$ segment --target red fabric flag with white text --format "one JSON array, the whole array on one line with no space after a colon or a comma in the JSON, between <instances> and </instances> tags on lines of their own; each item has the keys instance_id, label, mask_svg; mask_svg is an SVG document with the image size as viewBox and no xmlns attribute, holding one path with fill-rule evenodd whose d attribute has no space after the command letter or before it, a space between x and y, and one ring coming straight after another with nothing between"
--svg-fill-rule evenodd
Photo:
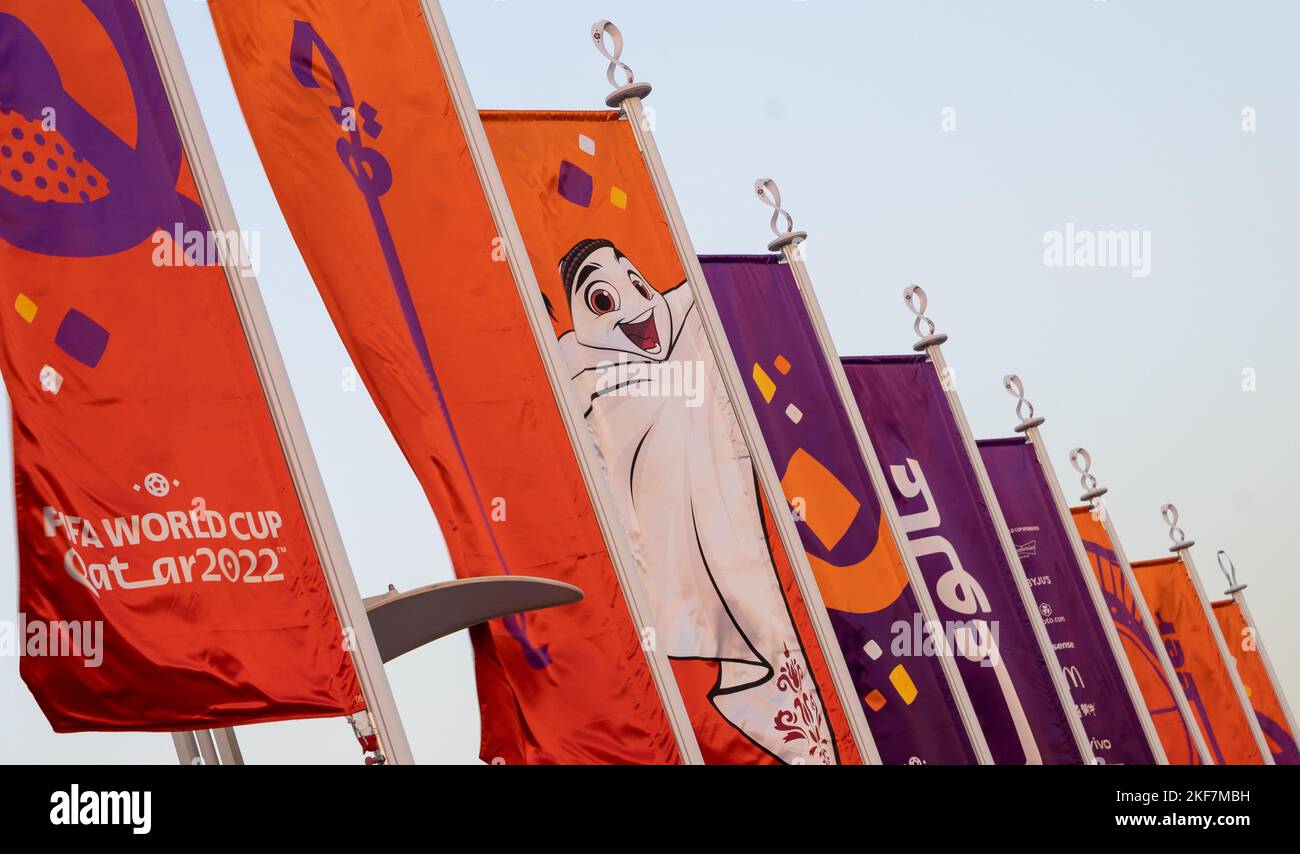
<instances>
[{"instance_id":1,"label":"red fabric flag with white text","mask_svg":"<svg viewBox=\"0 0 1300 854\"><path fill-rule=\"evenodd\" d=\"M141 18L132 0L0 1L0 362L12 406L23 656L19 671L55 730L176 730L351 713L363 707L359 684L223 268L211 265L213 240Z\"/></svg>"}]
</instances>

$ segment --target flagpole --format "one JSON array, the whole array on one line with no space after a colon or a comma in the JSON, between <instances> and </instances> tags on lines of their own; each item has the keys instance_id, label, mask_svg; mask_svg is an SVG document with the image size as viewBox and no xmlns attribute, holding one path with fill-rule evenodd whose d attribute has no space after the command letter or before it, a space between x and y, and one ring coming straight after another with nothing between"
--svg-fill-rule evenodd
<instances>
[{"instance_id":1,"label":"flagpole","mask_svg":"<svg viewBox=\"0 0 1300 854\"><path fill-rule=\"evenodd\" d=\"M198 749L204 765L217 765L221 764L217 750L212 738L210 729L195 730L192 734L196 741Z\"/></svg>"},{"instance_id":2,"label":"flagpole","mask_svg":"<svg viewBox=\"0 0 1300 854\"><path fill-rule=\"evenodd\" d=\"M374 720L384 760L392 764L410 764L414 761L363 603L331 509L253 271L227 256L225 241L217 241L222 255L222 265L288 466L342 627L352 635L352 655L367 708ZM182 140L184 149L211 229L228 234L240 233L163 0L139 0L138 6Z\"/></svg>"},{"instance_id":3,"label":"flagpole","mask_svg":"<svg viewBox=\"0 0 1300 854\"><path fill-rule=\"evenodd\" d=\"M1222 661L1227 671L1237 699L1265 765L1274 765L1275 761L1247 697L1244 686L1237 671L1234 658L1230 654L1201 582L1190 551L1195 542L1186 539L1183 530L1178 526L1179 512L1173 504L1167 503L1161 507L1162 518L1169 527L1169 535L1173 545L1169 548L1182 562L1194 588L1209 628L1215 640Z\"/></svg>"},{"instance_id":4,"label":"flagpole","mask_svg":"<svg viewBox=\"0 0 1300 854\"><path fill-rule=\"evenodd\" d=\"M830 370L843 409L848 417L860 455L864 462L895 547L900 554L925 627L940 650L946 648L936 607L901 524L883 470L854 397L803 259L803 244L807 236L806 232L794 230L792 217L781 205L780 191L773 179L761 179L755 182L755 190L760 200L774 208L770 225L776 238L767 245L768 251L780 251L793 276L822 351L823 360ZM950 655L940 655L939 661L963 726L978 764L993 764L992 755L956 663ZM782 233L776 225L782 215L787 223Z\"/></svg>"},{"instance_id":5,"label":"flagpole","mask_svg":"<svg viewBox=\"0 0 1300 854\"><path fill-rule=\"evenodd\" d=\"M242 753L235 735L234 729L229 727L222 727L211 730L220 760L222 765L245 765Z\"/></svg>"},{"instance_id":6,"label":"flagpole","mask_svg":"<svg viewBox=\"0 0 1300 854\"><path fill-rule=\"evenodd\" d=\"M1140 723L1149 748L1157 765L1168 765L1168 759L1127 657L1098 583L1093 573L1080 536L1071 516L1059 483L1049 459L1039 428L1046 420L1042 416L1035 417L1033 405L1024 397L1023 384L1018 376L1013 374L1003 377L1003 387L1017 399L1016 414L1021 420L1013 430L1023 434L1033 450L1042 475L1048 486L1058 518L1074 556L1076 567L1083 581L1096 616L1100 622L1113 658L1124 682L1129 701Z\"/></svg>"},{"instance_id":7,"label":"flagpole","mask_svg":"<svg viewBox=\"0 0 1300 854\"><path fill-rule=\"evenodd\" d=\"M171 734L180 765L196 765L203 764L197 741L193 731L175 731Z\"/></svg>"},{"instance_id":8,"label":"flagpole","mask_svg":"<svg viewBox=\"0 0 1300 854\"><path fill-rule=\"evenodd\" d=\"M1186 729L1192 736L1197 753L1203 765L1215 765L1213 758L1161 636L1156 622L1149 608L1102 498L1109 490L1105 487L1099 487L1095 476L1090 473L1091 457L1084 448L1073 448L1070 453L1071 465L1079 472L1085 492L1080 499L1088 504L1093 515L1103 526L1120 567L1123 583L1132 593L1140 621L1147 629L1149 641L1154 649L1164 677L1173 695Z\"/></svg>"},{"instance_id":9,"label":"flagpole","mask_svg":"<svg viewBox=\"0 0 1300 854\"><path fill-rule=\"evenodd\" d=\"M584 417L585 408L578 397L558 343L502 179L458 57L448 26L437 0L419 0L487 202L500 238L500 247L506 257L561 416L634 625L642 642L642 650L684 764L704 764L702 755L668 657L652 643L655 614L632 552L629 538L616 512L603 464Z\"/></svg>"},{"instance_id":10,"label":"flagpole","mask_svg":"<svg viewBox=\"0 0 1300 854\"><path fill-rule=\"evenodd\" d=\"M1230 587L1224 592L1235 600L1247 625L1254 635L1256 648L1260 656L1274 693L1284 714L1287 726L1293 738L1300 737L1300 731L1297 727L1290 705L1278 679L1256 623L1251 613L1244 594L1247 584L1237 584L1235 566L1230 573L1224 568L1225 575L1229 575ZM1221 549L1216 556L1222 569L1223 559L1229 556ZM1228 558L1228 565L1232 568L1232 559Z\"/></svg>"},{"instance_id":11,"label":"flagpole","mask_svg":"<svg viewBox=\"0 0 1300 854\"><path fill-rule=\"evenodd\" d=\"M197 764L212 765L245 765L244 761L232 728L218 728L190 731L175 731L171 733L180 764L187 765Z\"/></svg>"},{"instance_id":12,"label":"flagpole","mask_svg":"<svg viewBox=\"0 0 1300 854\"><path fill-rule=\"evenodd\" d=\"M1082 725L1081 717L1070 695L1069 688L1038 609L1002 511L955 388L955 384L940 347L949 337L945 334L936 334L934 324L925 314L928 301L923 288L913 285L904 290L905 303L915 316L913 327L920 338L913 346L914 351L925 353L936 372L953 418L958 428L967 457L974 470L981 494L992 518L993 528L1009 567L1014 584L1057 693L1058 698L1083 764L1097 764L1090 741Z\"/></svg>"},{"instance_id":13,"label":"flagpole","mask_svg":"<svg viewBox=\"0 0 1300 854\"><path fill-rule=\"evenodd\" d=\"M631 126L666 219L696 307L700 310L703 327L721 376L797 584L854 739L865 764L881 764L880 756L815 580L769 452L764 443L758 423L683 218L641 102L652 91L649 84L635 82L629 67L620 60L623 44L621 33L613 23L604 19L593 25L590 32L596 47L610 62L606 76L610 84L618 87L606 97L607 106L621 110ZM614 74L620 68L628 78L626 84L619 87ZM612 52L605 44L606 34L612 39Z\"/></svg>"}]
</instances>

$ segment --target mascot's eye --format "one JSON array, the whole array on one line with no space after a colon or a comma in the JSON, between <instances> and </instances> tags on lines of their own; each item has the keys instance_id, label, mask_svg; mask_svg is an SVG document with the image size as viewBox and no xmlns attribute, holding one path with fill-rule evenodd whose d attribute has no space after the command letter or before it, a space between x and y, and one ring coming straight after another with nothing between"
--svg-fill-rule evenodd
<instances>
[{"instance_id":1,"label":"mascot's eye","mask_svg":"<svg viewBox=\"0 0 1300 854\"><path fill-rule=\"evenodd\" d=\"M617 297L612 291L602 287L593 287L588 292L586 297L587 305L594 314L602 315L618 309L619 305Z\"/></svg>"},{"instance_id":2,"label":"mascot's eye","mask_svg":"<svg viewBox=\"0 0 1300 854\"><path fill-rule=\"evenodd\" d=\"M633 285L643 298L647 299L651 299L651 293L649 288L637 275L631 275L629 278Z\"/></svg>"}]
</instances>

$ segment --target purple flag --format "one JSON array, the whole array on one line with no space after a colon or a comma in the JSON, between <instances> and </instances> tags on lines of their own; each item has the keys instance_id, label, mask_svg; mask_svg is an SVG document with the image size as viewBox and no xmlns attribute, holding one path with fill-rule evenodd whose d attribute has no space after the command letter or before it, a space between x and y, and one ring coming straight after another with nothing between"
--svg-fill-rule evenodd
<instances>
[{"instance_id":1,"label":"purple flag","mask_svg":"<svg viewBox=\"0 0 1300 854\"><path fill-rule=\"evenodd\" d=\"M1155 759L1088 589L1033 447L1022 437L978 441L981 454L1046 627L1096 757L1108 764L1155 764Z\"/></svg>"},{"instance_id":2,"label":"purple flag","mask_svg":"<svg viewBox=\"0 0 1300 854\"><path fill-rule=\"evenodd\" d=\"M979 482L933 365L922 355L842 359L852 390L886 474L912 547L945 626L965 684L996 764L1076 764L1082 761L1048 664L1041 650L1022 599L994 528L995 522L979 488Z\"/></svg>"},{"instance_id":3,"label":"purple flag","mask_svg":"<svg viewBox=\"0 0 1300 854\"><path fill-rule=\"evenodd\" d=\"M707 256L700 259L732 350L746 383L762 432L796 516L801 538L884 763L974 763L975 758L938 659L917 655L914 640L920 629L918 610L898 548L892 538L831 373L789 267L776 256Z\"/></svg>"}]
</instances>

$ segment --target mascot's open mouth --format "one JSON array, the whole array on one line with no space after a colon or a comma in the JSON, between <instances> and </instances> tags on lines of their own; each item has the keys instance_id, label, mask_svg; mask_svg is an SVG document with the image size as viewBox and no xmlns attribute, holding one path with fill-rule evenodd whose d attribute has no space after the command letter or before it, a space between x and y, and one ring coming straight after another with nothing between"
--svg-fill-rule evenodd
<instances>
[{"instance_id":1,"label":"mascot's open mouth","mask_svg":"<svg viewBox=\"0 0 1300 854\"><path fill-rule=\"evenodd\" d=\"M653 353L659 349L660 343L659 335L655 321L653 307L641 315L641 320L624 321L617 324L618 328L624 333L633 344L643 351Z\"/></svg>"}]
</instances>

